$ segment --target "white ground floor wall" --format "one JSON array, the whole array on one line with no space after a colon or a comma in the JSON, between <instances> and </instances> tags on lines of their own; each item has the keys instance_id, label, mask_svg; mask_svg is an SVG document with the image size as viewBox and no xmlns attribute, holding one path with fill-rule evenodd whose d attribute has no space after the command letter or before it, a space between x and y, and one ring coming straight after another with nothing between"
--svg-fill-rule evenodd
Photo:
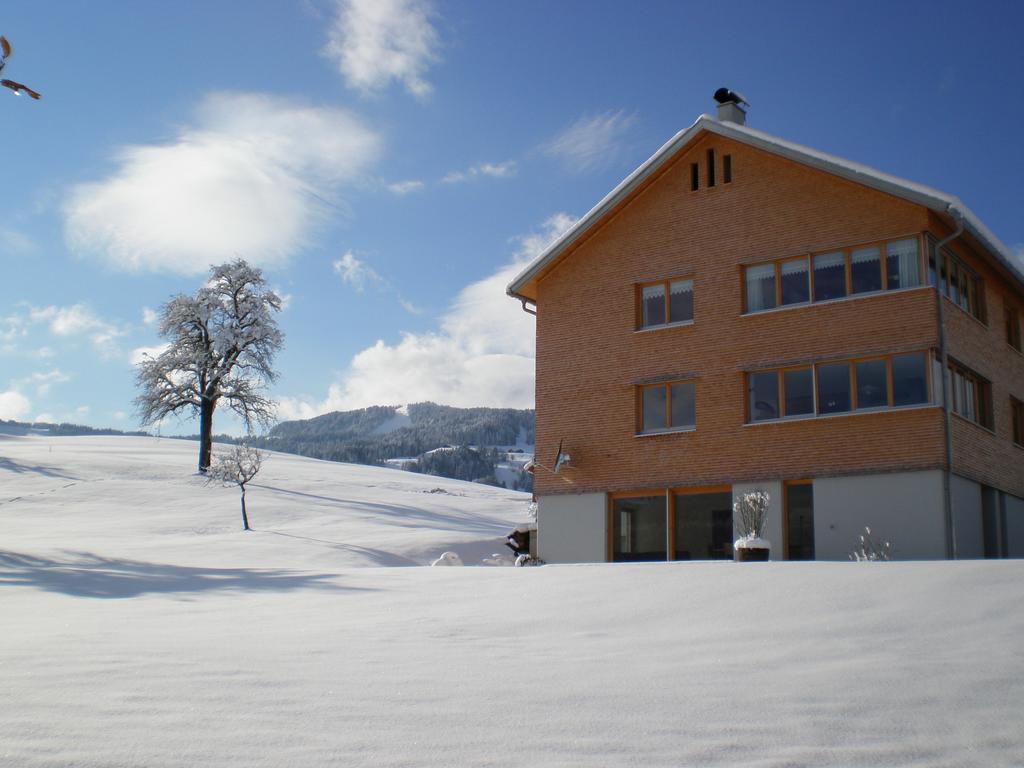
<instances>
[{"instance_id":1,"label":"white ground floor wall","mask_svg":"<svg viewBox=\"0 0 1024 768\"><path fill-rule=\"evenodd\" d=\"M942 559L946 557L946 529L943 498L943 474L942 470L813 478L814 557L819 560L847 560L859 542L859 535L869 526L875 539L892 542L894 560ZM950 483L957 558L995 556L1024 557L1024 500L953 474ZM540 496L538 500L538 546L540 558L550 563L604 562L608 555L608 496L604 493L585 494ZM753 489L767 490L770 498L766 536L772 544L771 559L785 559L784 483L779 481L732 485L733 498ZM658 489L646 492L657 496Z\"/></svg>"}]
</instances>

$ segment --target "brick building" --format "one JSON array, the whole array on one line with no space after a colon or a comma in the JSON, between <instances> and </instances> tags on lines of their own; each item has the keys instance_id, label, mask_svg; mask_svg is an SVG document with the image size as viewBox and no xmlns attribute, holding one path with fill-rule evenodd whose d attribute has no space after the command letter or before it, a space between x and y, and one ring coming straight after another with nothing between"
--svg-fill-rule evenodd
<instances>
[{"instance_id":1,"label":"brick building","mask_svg":"<svg viewBox=\"0 0 1024 768\"><path fill-rule=\"evenodd\" d=\"M516 277L507 292L537 314L536 438L539 555L550 562L732 558L732 497L748 489L765 489L771 497L767 535L776 559L847 559L865 525L894 545L898 559L1024 556L1024 356L1021 352L1024 274L1006 247L956 198L750 129L739 104L731 101L676 135ZM559 444L570 458L553 472Z\"/></svg>"}]
</instances>

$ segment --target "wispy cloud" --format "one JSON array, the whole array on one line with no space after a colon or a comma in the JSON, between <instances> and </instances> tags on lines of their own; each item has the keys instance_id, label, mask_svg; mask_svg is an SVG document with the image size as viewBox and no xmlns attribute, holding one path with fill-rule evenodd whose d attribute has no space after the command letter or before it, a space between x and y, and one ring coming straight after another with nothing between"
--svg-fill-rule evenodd
<instances>
[{"instance_id":1,"label":"wispy cloud","mask_svg":"<svg viewBox=\"0 0 1024 768\"><path fill-rule=\"evenodd\" d=\"M157 345L136 347L132 350L129 356L130 363L135 366L147 359L154 359L158 357L171 346L167 343Z\"/></svg>"},{"instance_id":2,"label":"wispy cloud","mask_svg":"<svg viewBox=\"0 0 1024 768\"><path fill-rule=\"evenodd\" d=\"M432 22L436 14L431 3L424 0L338 0L336 16L332 23L324 53L336 63L348 86L367 94L385 89L393 81L401 83L410 94L422 99L429 95L433 86L424 78L427 68L439 59L440 38Z\"/></svg>"},{"instance_id":3,"label":"wispy cloud","mask_svg":"<svg viewBox=\"0 0 1024 768\"><path fill-rule=\"evenodd\" d=\"M355 257L351 250L332 263L332 267L335 273L341 277L342 281L350 285L361 293L369 282L382 282L381 276L363 261Z\"/></svg>"},{"instance_id":4,"label":"wispy cloud","mask_svg":"<svg viewBox=\"0 0 1024 768\"><path fill-rule=\"evenodd\" d=\"M327 202L338 194L342 186L360 176L379 154L381 141L359 118L341 109L310 106L260 93L213 93L201 101L193 124L181 130L171 143L122 147L116 154L116 170L104 180L74 186L64 204L65 237L70 248L80 254L97 256L117 269L195 274L205 272L211 264L241 255L253 263L266 267L282 266L308 243L330 209Z\"/></svg>"},{"instance_id":5,"label":"wispy cloud","mask_svg":"<svg viewBox=\"0 0 1024 768\"><path fill-rule=\"evenodd\" d=\"M35 395L38 397L44 397L49 394L51 388L56 384L64 383L70 381L71 377L60 370L55 368L47 372L36 372L18 382L19 388L24 387L31 387L35 389Z\"/></svg>"},{"instance_id":6,"label":"wispy cloud","mask_svg":"<svg viewBox=\"0 0 1024 768\"><path fill-rule=\"evenodd\" d=\"M327 396L321 401L304 398L282 398L280 411L283 418L305 418L334 410L344 410L378 404L402 404L427 400L457 406L533 407L534 394L534 319L514 301L503 298L506 284L554 239L572 225L575 220L564 213L550 217L539 230L519 238L512 261L489 276L464 287L431 333L404 333L400 341L392 345L382 340L354 355L341 379L330 387Z\"/></svg>"},{"instance_id":7,"label":"wispy cloud","mask_svg":"<svg viewBox=\"0 0 1024 768\"><path fill-rule=\"evenodd\" d=\"M449 184L469 181L480 177L503 178L508 178L516 175L517 169L517 163L513 160L509 160L499 163L480 163L462 171L453 171L447 174L441 179L442 183Z\"/></svg>"},{"instance_id":8,"label":"wispy cloud","mask_svg":"<svg viewBox=\"0 0 1024 768\"><path fill-rule=\"evenodd\" d=\"M31 322L45 324L54 336L65 337L87 336L97 351L105 358L113 358L120 354L118 339L126 335L127 331L115 324L102 319L82 303L68 306L30 307L28 317Z\"/></svg>"},{"instance_id":9,"label":"wispy cloud","mask_svg":"<svg viewBox=\"0 0 1024 768\"><path fill-rule=\"evenodd\" d=\"M388 190L394 194L402 196L421 190L424 186L424 182L419 180L407 180L403 181L395 182L386 185Z\"/></svg>"},{"instance_id":10,"label":"wispy cloud","mask_svg":"<svg viewBox=\"0 0 1024 768\"><path fill-rule=\"evenodd\" d=\"M552 156L559 158L571 169L578 172L590 171L615 161L622 153L625 137L635 120L635 115L626 113L622 110L589 116L583 116L542 147L543 151Z\"/></svg>"},{"instance_id":11,"label":"wispy cloud","mask_svg":"<svg viewBox=\"0 0 1024 768\"><path fill-rule=\"evenodd\" d=\"M149 307L143 307L141 311L142 315L143 323L148 326L154 325L158 320L159 316L157 312Z\"/></svg>"},{"instance_id":12,"label":"wispy cloud","mask_svg":"<svg viewBox=\"0 0 1024 768\"><path fill-rule=\"evenodd\" d=\"M17 255L26 255L35 252L38 248L34 240L24 233L10 227L0 226L0 250Z\"/></svg>"}]
</instances>

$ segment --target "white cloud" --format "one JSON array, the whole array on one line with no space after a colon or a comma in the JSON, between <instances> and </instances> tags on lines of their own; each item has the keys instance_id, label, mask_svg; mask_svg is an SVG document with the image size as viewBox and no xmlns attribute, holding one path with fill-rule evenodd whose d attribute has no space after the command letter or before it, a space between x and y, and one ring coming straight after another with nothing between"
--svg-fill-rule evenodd
<instances>
[{"instance_id":1,"label":"white cloud","mask_svg":"<svg viewBox=\"0 0 1024 768\"><path fill-rule=\"evenodd\" d=\"M58 420L49 412L43 412L36 415L33 420L34 423L57 423Z\"/></svg>"},{"instance_id":2,"label":"white cloud","mask_svg":"<svg viewBox=\"0 0 1024 768\"><path fill-rule=\"evenodd\" d=\"M277 295L280 300L282 311L286 311L290 306L293 298L292 294L283 292L278 286L273 287L273 292Z\"/></svg>"},{"instance_id":3,"label":"white cloud","mask_svg":"<svg viewBox=\"0 0 1024 768\"><path fill-rule=\"evenodd\" d=\"M148 307L142 307L142 313L143 323L150 326L155 324L158 320L159 316L156 311Z\"/></svg>"},{"instance_id":4,"label":"white cloud","mask_svg":"<svg viewBox=\"0 0 1024 768\"><path fill-rule=\"evenodd\" d=\"M18 420L23 418L31 411L31 403L27 398L15 389L0 392L0 419L11 420Z\"/></svg>"},{"instance_id":5,"label":"white cloud","mask_svg":"<svg viewBox=\"0 0 1024 768\"><path fill-rule=\"evenodd\" d=\"M241 255L264 268L282 266L307 243L329 209L325 199L334 196L343 184L359 177L380 152L380 138L352 114L341 109L307 106L280 98L250 93L213 93L200 102L194 125L183 128L171 143L124 147L117 153L115 173L100 181L75 186L64 204L65 236L71 250L97 256L116 268L195 274L205 272L211 264Z\"/></svg>"},{"instance_id":6,"label":"white cloud","mask_svg":"<svg viewBox=\"0 0 1024 768\"><path fill-rule=\"evenodd\" d=\"M48 359L54 357L55 353L53 349L47 346L43 346L33 352L32 355L41 359Z\"/></svg>"},{"instance_id":7,"label":"white cloud","mask_svg":"<svg viewBox=\"0 0 1024 768\"><path fill-rule=\"evenodd\" d=\"M357 291L362 292L368 282L382 282L382 277L364 262L355 257L352 252L348 251L339 259L334 261L332 265L334 270L342 279L346 283L354 287Z\"/></svg>"},{"instance_id":8,"label":"white cloud","mask_svg":"<svg viewBox=\"0 0 1024 768\"><path fill-rule=\"evenodd\" d=\"M169 344L165 343L159 345L138 347L132 350L129 357L130 362L133 366L137 365L145 359L157 357L169 348Z\"/></svg>"},{"instance_id":9,"label":"white cloud","mask_svg":"<svg viewBox=\"0 0 1024 768\"><path fill-rule=\"evenodd\" d=\"M423 314L423 310L412 302L400 297L399 296L398 300L401 307L410 314L419 316Z\"/></svg>"},{"instance_id":10,"label":"white cloud","mask_svg":"<svg viewBox=\"0 0 1024 768\"><path fill-rule=\"evenodd\" d=\"M545 145L543 149L547 154L561 158L572 170L581 172L595 169L615 160L622 153L622 141L635 120L635 115L628 115L622 110L590 116L583 116Z\"/></svg>"},{"instance_id":11,"label":"white cloud","mask_svg":"<svg viewBox=\"0 0 1024 768\"><path fill-rule=\"evenodd\" d=\"M53 385L67 382L71 380L70 376L55 368L47 372L36 372L18 382L21 386L30 386L35 388L35 393L37 397L43 397L47 395Z\"/></svg>"},{"instance_id":12,"label":"white cloud","mask_svg":"<svg viewBox=\"0 0 1024 768\"><path fill-rule=\"evenodd\" d=\"M126 335L127 331L100 318L81 303L65 307L51 306L40 308L30 308L29 319L35 323L46 323L51 333L59 337L70 337L88 334L91 342L96 350L105 358L112 358L121 353L117 340Z\"/></svg>"},{"instance_id":13,"label":"white cloud","mask_svg":"<svg viewBox=\"0 0 1024 768\"><path fill-rule=\"evenodd\" d=\"M449 184L469 181L484 176L494 178L508 178L516 175L517 165L514 160L509 160L499 163L480 163L462 171L451 171L441 179L442 183Z\"/></svg>"},{"instance_id":14,"label":"white cloud","mask_svg":"<svg viewBox=\"0 0 1024 768\"><path fill-rule=\"evenodd\" d=\"M424 182L417 180L406 180L388 184L387 189L391 192L400 196L404 196L413 192L421 190L424 186Z\"/></svg>"},{"instance_id":15,"label":"white cloud","mask_svg":"<svg viewBox=\"0 0 1024 768\"><path fill-rule=\"evenodd\" d=\"M400 82L408 92L419 98L427 97L433 88L423 77L429 65L438 60L439 36L431 22L435 14L432 4L424 0L337 0L337 13L329 32L329 40L323 52L336 63L347 84L365 94L384 89L393 81Z\"/></svg>"},{"instance_id":16,"label":"white cloud","mask_svg":"<svg viewBox=\"0 0 1024 768\"><path fill-rule=\"evenodd\" d=\"M122 422L127 419L128 415L125 411L119 411L115 411L112 415L112 417L115 421Z\"/></svg>"},{"instance_id":17,"label":"white cloud","mask_svg":"<svg viewBox=\"0 0 1024 768\"><path fill-rule=\"evenodd\" d=\"M321 403L299 398L283 398L280 402L281 418L305 418L325 412L386 404L402 404L427 400L457 406L534 407L534 318L523 311L519 303L504 296L507 283L553 239L573 225L574 219L563 213L547 219L541 231L519 238L514 260L488 277L465 287L442 317L435 332L418 334L406 333L396 345L380 341L355 355L340 381L330 386L327 397Z\"/></svg>"}]
</instances>

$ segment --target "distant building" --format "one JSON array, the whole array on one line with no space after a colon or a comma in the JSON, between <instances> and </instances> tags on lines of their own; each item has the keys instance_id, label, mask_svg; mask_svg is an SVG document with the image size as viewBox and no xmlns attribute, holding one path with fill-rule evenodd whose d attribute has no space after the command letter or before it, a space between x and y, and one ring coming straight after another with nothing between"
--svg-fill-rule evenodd
<instances>
[{"instance_id":1,"label":"distant building","mask_svg":"<svg viewBox=\"0 0 1024 768\"><path fill-rule=\"evenodd\" d=\"M772 496L768 532L774 559L847 559L865 525L893 543L898 559L1024 556L1024 356L1021 352L1024 274L1004 245L955 197L750 129L738 103L727 103L676 135L516 277L507 292L537 312L536 436L539 557L548 562L731 558L733 537L732 498L743 491L762 487ZM560 442L572 459L556 474L551 470Z\"/></svg>"}]
</instances>

